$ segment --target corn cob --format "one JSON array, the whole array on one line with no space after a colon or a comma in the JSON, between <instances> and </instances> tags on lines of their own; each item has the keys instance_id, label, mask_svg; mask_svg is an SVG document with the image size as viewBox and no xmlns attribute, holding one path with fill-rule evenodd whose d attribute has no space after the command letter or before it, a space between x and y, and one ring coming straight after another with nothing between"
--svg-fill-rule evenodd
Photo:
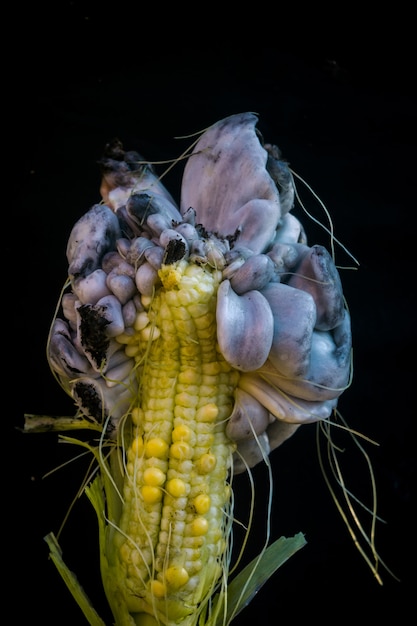
<instances>
[{"instance_id":1,"label":"corn cob","mask_svg":"<svg viewBox=\"0 0 417 626\"><path fill-rule=\"evenodd\" d=\"M158 291L149 308L152 341L149 347L147 338L141 339L142 329L137 340L139 355L147 353L141 374L140 405L132 410L132 441L128 450L123 496L124 505L117 542L118 555L116 579L123 581L120 591L129 610L132 614L144 612L154 615L164 624L193 624L205 599L211 595L220 576L228 518L225 514L230 509L230 489L227 479L231 464L232 445L225 435L225 423L231 412L238 375L217 350L215 314L219 272L180 261L159 270L163 288Z\"/></svg>"},{"instance_id":2,"label":"corn cob","mask_svg":"<svg viewBox=\"0 0 417 626\"><path fill-rule=\"evenodd\" d=\"M322 246L309 247L302 224L291 212L294 202L294 188L290 172L276 147L263 143L255 128L257 117L249 112L224 119L208 129L199 140L185 166L179 209L150 166L136 153L126 153L119 142L111 145L102 161L102 202L91 208L74 226L67 245L69 288L60 301L62 316L53 320L48 345L48 359L61 386L73 397L79 411L72 426L102 430L101 446L93 451L102 469L101 485L106 497L105 507L95 485L86 489L100 520L103 584L118 626L165 626L217 624L212 601L215 591L226 584L233 513L232 476L257 464L294 433L300 424L326 420L335 409L339 396L349 384L351 340L349 316L344 304L340 279L331 257Z\"/></svg>"}]
</instances>

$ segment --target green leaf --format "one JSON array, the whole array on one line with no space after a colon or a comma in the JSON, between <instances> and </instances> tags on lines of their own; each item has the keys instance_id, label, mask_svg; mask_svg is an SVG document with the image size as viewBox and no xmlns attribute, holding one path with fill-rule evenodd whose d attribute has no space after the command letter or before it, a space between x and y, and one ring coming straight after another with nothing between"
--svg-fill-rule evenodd
<instances>
[{"instance_id":1,"label":"green leaf","mask_svg":"<svg viewBox=\"0 0 417 626\"><path fill-rule=\"evenodd\" d=\"M218 616L215 626L220 626L225 623L228 624L247 606L256 594L278 568L307 543L302 533L299 533L291 538L282 537L277 540L262 552L245 567L228 585L226 619L224 623L224 613Z\"/></svg>"},{"instance_id":2,"label":"green leaf","mask_svg":"<svg viewBox=\"0 0 417 626\"><path fill-rule=\"evenodd\" d=\"M50 556L58 570L67 587L78 604L90 626L105 626L104 622L96 612L74 573L68 569L62 558L62 552L58 542L54 534L50 533L44 538L50 548Z\"/></svg>"}]
</instances>

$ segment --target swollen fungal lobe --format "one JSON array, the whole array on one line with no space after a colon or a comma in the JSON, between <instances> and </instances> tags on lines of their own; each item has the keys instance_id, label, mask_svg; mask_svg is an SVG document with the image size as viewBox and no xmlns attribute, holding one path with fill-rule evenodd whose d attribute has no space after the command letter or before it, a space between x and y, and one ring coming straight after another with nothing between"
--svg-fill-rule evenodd
<instances>
[{"instance_id":1,"label":"swollen fungal lobe","mask_svg":"<svg viewBox=\"0 0 417 626\"><path fill-rule=\"evenodd\" d=\"M268 153L261 145L255 129L257 118L254 113L245 113L228 117L210 127L200 138L187 162L184 170L181 193L181 214L192 206L196 212L196 220L203 225L205 229L224 237L235 237L238 243L247 246L256 253L262 252L271 242L282 215L278 189L266 168Z\"/></svg>"},{"instance_id":2,"label":"swollen fungal lobe","mask_svg":"<svg viewBox=\"0 0 417 626\"><path fill-rule=\"evenodd\" d=\"M292 213L288 213L283 216L280 222L279 228L277 229L272 248L275 243L299 243L306 244L307 238L303 227L300 221Z\"/></svg>"},{"instance_id":3,"label":"swollen fungal lobe","mask_svg":"<svg viewBox=\"0 0 417 626\"><path fill-rule=\"evenodd\" d=\"M70 379L81 374L86 374L90 372L91 366L87 358L81 353L77 349L74 345L74 341L71 335L69 326L66 321L56 317L51 329L51 339L48 348L49 357L52 368L61 376L65 378Z\"/></svg>"},{"instance_id":4,"label":"swollen fungal lobe","mask_svg":"<svg viewBox=\"0 0 417 626\"><path fill-rule=\"evenodd\" d=\"M288 280L288 285L309 293L313 296L317 310L316 329L325 331L333 329L340 324L343 318L344 310L343 292L340 277L329 253L323 246L315 245L309 249Z\"/></svg>"},{"instance_id":5,"label":"swollen fungal lobe","mask_svg":"<svg viewBox=\"0 0 417 626\"><path fill-rule=\"evenodd\" d=\"M231 286L235 292L239 295L252 290L260 290L274 279L275 271L275 267L271 258L264 254L254 254L244 261L233 274L230 279Z\"/></svg>"},{"instance_id":6,"label":"swollen fungal lobe","mask_svg":"<svg viewBox=\"0 0 417 626\"><path fill-rule=\"evenodd\" d=\"M71 231L67 246L67 258L69 265L68 272L69 276L78 277L85 277L98 268L105 253L114 248L116 241L121 235L118 218L107 205L97 204L79 219Z\"/></svg>"},{"instance_id":7,"label":"swollen fungal lobe","mask_svg":"<svg viewBox=\"0 0 417 626\"><path fill-rule=\"evenodd\" d=\"M257 369L266 361L272 344L274 320L270 306L264 296L258 291L252 290L240 295L236 294L231 286L230 281L224 280L219 287L217 295L217 307L216 311L217 327L217 333L220 349L227 361L237 369L243 371L249 371Z\"/></svg>"},{"instance_id":8,"label":"swollen fungal lobe","mask_svg":"<svg viewBox=\"0 0 417 626\"><path fill-rule=\"evenodd\" d=\"M268 427L266 432L268 436L269 443L272 451L278 447L283 444L286 440L292 436L301 425L300 423L289 423L278 420L273 420Z\"/></svg>"},{"instance_id":9,"label":"swollen fungal lobe","mask_svg":"<svg viewBox=\"0 0 417 626\"><path fill-rule=\"evenodd\" d=\"M283 390L285 386L283 382L284 378L267 362L261 369L256 372L242 374L239 381L239 387L255 397L276 419L286 422L302 424L325 419L329 417L337 403L337 395L333 391L332 398L318 399L318 395L311 394L311 399L304 398L301 394L293 395Z\"/></svg>"},{"instance_id":10,"label":"swollen fungal lobe","mask_svg":"<svg viewBox=\"0 0 417 626\"><path fill-rule=\"evenodd\" d=\"M261 292L268 302L272 311L274 323L273 338L269 356L271 363L286 376L295 377L304 377L309 366L313 332L316 322L316 308L313 298L309 293L292 287L284 283L269 283Z\"/></svg>"},{"instance_id":11,"label":"swollen fungal lobe","mask_svg":"<svg viewBox=\"0 0 417 626\"><path fill-rule=\"evenodd\" d=\"M263 461L265 457L269 455L271 451L270 443L267 432L264 432L255 438L240 440L238 441L237 448L233 455L234 474L243 473L248 467L251 468Z\"/></svg>"},{"instance_id":12,"label":"swollen fungal lobe","mask_svg":"<svg viewBox=\"0 0 417 626\"><path fill-rule=\"evenodd\" d=\"M132 194L145 192L152 197L156 196L169 202L175 207L175 201L156 175L153 168L149 163L145 163L143 158L137 151L125 151L120 141L116 139L106 145L104 154L100 162L102 177L100 192L103 202L116 212L127 204Z\"/></svg>"},{"instance_id":13,"label":"swollen fungal lobe","mask_svg":"<svg viewBox=\"0 0 417 626\"><path fill-rule=\"evenodd\" d=\"M128 375L125 379L119 380L117 386L110 386L101 378L85 377L83 376L73 381L72 386L72 393L75 403L78 408L86 417L94 420L101 424L109 414L115 419L119 419L125 415L131 403L132 394L136 391L135 383L131 379L131 367ZM111 435L111 424L108 431Z\"/></svg>"},{"instance_id":14,"label":"swollen fungal lobe","mask_svg":"<svg viewBox=\"0 0 417 626\"><path fill-rule=\"evenodd\" d=\"M107 284L107 278L108 276L104 270L99 268L85 276L73 278L72 283L73 292L77 297L79 302L86 304L93 302L97 302L101 298L111 293L110 289Z\"/></svg>"},{"instance_id":15,"label":"swollen fungal lobe","mask_svg":"<svg viewBox=\"0 0 417 626\"><path fill-rule=\"evenodd\" d=\"M159 223L168 227L171 225L173 220L179 222L182 220L180 213L171 199L160 193L160 183L158 183L158 191L152 187L143 191L139 192L135 190L129 198L126 204L128 214L141 226L146 223L149 218L151 218L151 224L153 218L159 218Z\"/></svg>"},{"instance_id":16,"label":"swollen fungal lobe","mask_svg":"<svg viewBox=\"0 0 417 626\"><path fill-rule=\"evenodd\" d=\"M308 252L309 248L306 243L299 242L288 239L283 241L279 239L277 234L272 245L268 249L267 254L273 261L277 269L277 272L282 282L287 282L297 266Z\"/></svg>"},{"instance_id":17,"label":"swollen fungal lobe","mask_svg":"<svg viewBox=\"0 0 417 626\"><path fill-rule=\"evenodd\" d=\"M314 331L312 335L311 351L309 357L309 364L305 375L301 377L289 377L284 374L268 359L258 372L273 388L278 387L283 392L305 400L316 401L331 400L339 397L349 384L351 345L351 333L342 330L350 327L349 315L345 311L345 316L340 328L329 331Z\"/></svg>"},{"instance_id":18,"label":"swollen fungal lobe","mask_svg":"<svg viewBox=\"0 0 417 626\"><path fill-rule=\"evenodd\" d=\"M268 154L268 158L266 164L266 168L269 173L276 184L279 191L281 209L281 213L284 219L286 215L294 206L294 201L295 193L292 175L287 163L282 158L281 150L276 146L272 144L264 144L264 147Z\"/></svg>"},{"instance_id":19,"label":"swollen fungal lobe","mask_svg":"<svg viewBox=\"0 0 417 626\"><path fill-rule=\"evenodd\" d=\"M253 439L254 435L259 435L266 430L270 422L270 414L267 408L252 396L240 387L235 390L234 404L233 410L229 418L226 428L226 433L230 439L237 441L242 441L248 439Z\"/></svg>"}]
</instances>

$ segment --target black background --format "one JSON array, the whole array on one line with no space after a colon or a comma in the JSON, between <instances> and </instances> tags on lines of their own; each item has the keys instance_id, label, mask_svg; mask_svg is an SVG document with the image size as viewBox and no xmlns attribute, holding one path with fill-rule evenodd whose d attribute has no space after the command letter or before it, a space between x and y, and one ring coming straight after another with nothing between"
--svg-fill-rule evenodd
<instances>
[{"instance_id":1,"label":"black background","mask_svg":"<svg viewBox=\"0 0 417 626\"><path fill-rule=\"evenodd\" d=\"M338 407L350 426L379 444L362 442L374 469L380 517L375 538L378 553L400 582L380 567L384 586L379 585L359 554L331 499L318 466L314 426L300 428L291 440L271 455L274 484L271 539L305 532L307 545L278 570L234 623L238 626L250 620L270 626L284 619L296 624L315 619L325 624L348 618L378 621L392 617L400 624L408 624L415 613L415 450L414 435L416 370L415 295L416 268L414 227L416 158L414 72L409 21L399 6L365 21L360 9L339 7L337 15L328 10L308 15L304 9L284 17L252 6L249 13L226 19L220 8L200 7L203 13L190 14L177 7L122 5L98 9L86 2L61 2L58 8L37 6L16 20L16 38L25 49L24 60L14 74L18 140L18 211L12 211L12 236L4 258L21 258L20 269L9 267L10 290L22 303L18 313L11 312L23 343L13 370L19 373L17 390L5 379L5 392L14 398L4 418L12 425L5 440L6 489L2 515L7 527L8 583L15 594L10 624L39 623L47 626L85 623L49 558L44 536L52 529L56 534L89 466L86 458L63 464L77 455L79 449L57 443L57 435L22 435L23 413L73 415L73 405L50 374L44 353L48 329L67 270L65 246L72 225L99 197L100 174L97 162L106 143L115 137L153 161L177 157L190 143L176 137L196 132L228 115L250 110L259 113L259 128L267 141L277 144L293 169L312 186L331 214L336 235L360 263L357 270L340 270L351 315L354 346L354 375L352 385L342 396ZM75 572L107 624L111 623L100 587L95 515L84 495L76 500L60 539L66 562ZM342 439L344 477L349 488L370 505L371 486L366 464L347 439ZM264 466L254 471L257 494L255 530L246 558L254 556L262 545L268 476ZM241 476L236 483L237 516L245 517L250 496L247 480ZM329 244L325 232L303 217L310 243ZM181 169L174 170L165 180L171 192L178 197ZM308 209L324 221L321 207L301 187ZM340 265L353 265L340 248L335 250Z\"/></svg>"}]
</instances>

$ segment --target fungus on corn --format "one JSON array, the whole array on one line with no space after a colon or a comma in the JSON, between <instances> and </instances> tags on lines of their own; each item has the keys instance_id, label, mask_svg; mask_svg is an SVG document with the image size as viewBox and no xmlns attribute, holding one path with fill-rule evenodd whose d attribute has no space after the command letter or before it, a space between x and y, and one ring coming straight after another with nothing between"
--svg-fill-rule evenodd
<instances>
[{"instance_id":1,"label":"fungus on corn","mask_svg":"<svg viewBox=\"0 0 417 626\"><path fill-rule=\"evenodd\" d=\"M116 625L170 626L227 625L255 591L249 583L237 606L225 601L233 519L233 475L253 467L296 431L299 425L329 419L350 380L351 336L349 315L344 303L341 282L332 258L322 246L309 247L302 223L291 213L294 203L294 180L277 147L265 143L256 128L257 116L251 112L229 116L205 130L187 156L178 206L150 165L137 152L125 152L119 141L108 145L102 162L101 202L89 209L75 224L67 244L68 278L48 341L48 360L58 381L75 402L78 411L73 421L56 421L56 428L89 428L102 432L99 446L89 444L101 473L85 490L99 517L102 581ZM303 538L295 537L292 550L303 546ZM266 567L266 577L279 563ZM101 623L95 614L90 623ZM263 580L252 576L258 587Z\"/></svg>"}]
</instances>

